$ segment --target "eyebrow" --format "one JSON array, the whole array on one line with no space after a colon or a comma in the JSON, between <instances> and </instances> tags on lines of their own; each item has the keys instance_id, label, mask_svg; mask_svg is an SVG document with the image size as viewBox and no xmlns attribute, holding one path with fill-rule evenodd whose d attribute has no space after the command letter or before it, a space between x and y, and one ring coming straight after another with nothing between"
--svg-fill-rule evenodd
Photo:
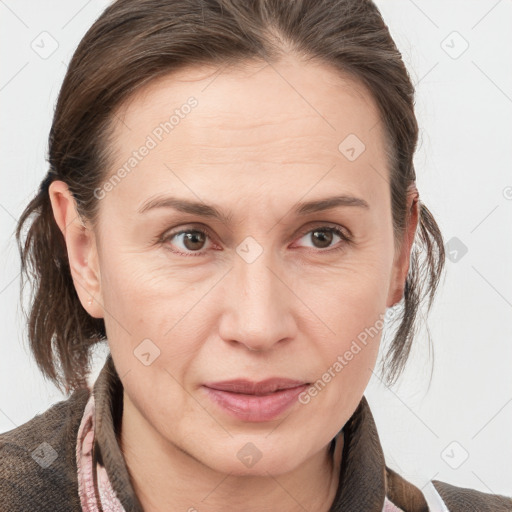
<instances>
[{"instance_id":1,"label":"eyebrow","mask_svg":"<svg viewBox=\"0 0 512 512\"><path fill-rule=\"evenodd\" d=\"M193 201L167 196L157 196L146 201L141 205L137 211L141 214L150 210L161 208L171 208L181 212L219 220L225 224L230 224L232 217L232 212L225 213L217 207L200 202ZM366 209L370 208L368 203L363 199L357 197L346 195L340 195L296 204L293 211L298 217L316 212L323 211L340 207L360 207Z\"/></svg>"}]
</instances>

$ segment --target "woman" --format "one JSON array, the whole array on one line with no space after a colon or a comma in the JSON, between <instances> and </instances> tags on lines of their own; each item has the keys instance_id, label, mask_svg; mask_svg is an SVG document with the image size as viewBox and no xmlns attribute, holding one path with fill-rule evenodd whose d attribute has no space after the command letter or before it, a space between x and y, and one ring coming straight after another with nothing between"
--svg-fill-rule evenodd
<instances>
[{"instance_id":1,"label":"woman","mask_svg":"<svg viewBox=\"0 0 512 512\"><path fill-rule=\"evenodd\" d=\"M29 316L30 346L43 373L72 395L25 424L0 436L0 493L5 510L164 511L342 511L512 510L512 499L434 481L422 491L385 465L382 448L364 392L376 361L384 322L402 306L401 321L386 361L387 383L394 383L403 369L412 343L416 312L424 299L431 305L444 265L443 239L435 220L418 196L413 160L418 131L413 105L414 90L400 55L374 3L360 0L294 1L119 0L107 8L83 38L71 61L59 97L49 141L50 171L20 219L17 231L24 272L34 272L36 289ZM99 341L106 341L111 352L92 389L87 386L90 350ZM20 233L33 213L35 217L23 242ZM416 243L423 247L424 261L420 261Z\"/></svg>"}]
</instances>

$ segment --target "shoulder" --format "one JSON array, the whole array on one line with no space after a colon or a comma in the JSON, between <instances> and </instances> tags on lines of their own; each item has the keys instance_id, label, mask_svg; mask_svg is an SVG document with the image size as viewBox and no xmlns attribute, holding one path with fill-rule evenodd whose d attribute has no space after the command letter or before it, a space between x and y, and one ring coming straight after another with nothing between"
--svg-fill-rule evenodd
<instances>
[{"instance_id":1,"label":"shoulder","mask_svg":"<svg viewBox=\"0 0 512 512\"><path fill-rule=\"evenodd\" d=\"M512 498L500 495L484 493L473 489L460 487L437 480L429 481L421 490L386 465L386 497L400 510L407 512L512 512Z\"/></svg>"},{"instance_id":2,"label":"shoulder","mask_svg":"<svg viewBox=\"0 0 512 512\"><path fill-rule=\"evenodd\" d=\"M512 512L512 498L497 494L491 494L482 492L469 488L460 487L441 481L433 480L432 485L444 502L450 512Z\"/></svg>"},{"instance_id":3,"label":"shoulder","mask_svg":"<svg viewBox=\"0 0 512 512\"><path fill-rule=\"evenodd\" d=\"M30 510L37 510L43 512L64 510L69 511L80 510L76 469L76 459L75 450L77 433L85 406L90 393L88 387L75 391L68 399L58 402L41 414L37 415L25 423L7 432L0 434L0 501L5 509L14 512Z\"/></svg>"}]
</instances>

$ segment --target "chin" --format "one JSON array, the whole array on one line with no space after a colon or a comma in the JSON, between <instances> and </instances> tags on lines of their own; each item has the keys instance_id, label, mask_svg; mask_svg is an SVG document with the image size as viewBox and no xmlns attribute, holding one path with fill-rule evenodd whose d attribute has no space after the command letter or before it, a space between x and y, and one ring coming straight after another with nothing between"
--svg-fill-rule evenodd
<instances>
[{"instance_id":1,"label":"chin","mask_svg":"<svg viewBox=\"0 0 512 512\"><path fill-rule=\"evenodd\" d=\"M209 447L201 451L201 461L215 471L236 476L263 476L268 477L269 473L273 475L285 474L293 470L303 462L302 458L298 457L297 451L289 447L284 446L282 441L269 442L265 437L266 433L259 436L244 436L232 438L227 444L221 442L215 446Z\"/></svg>"}]
</instances>

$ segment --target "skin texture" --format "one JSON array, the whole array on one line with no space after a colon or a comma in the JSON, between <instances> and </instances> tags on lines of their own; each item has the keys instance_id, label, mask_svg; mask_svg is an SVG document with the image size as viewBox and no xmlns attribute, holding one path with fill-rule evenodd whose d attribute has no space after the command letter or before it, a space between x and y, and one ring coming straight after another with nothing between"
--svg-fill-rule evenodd
<instances>
[{"instance_id":1,"label":"skin texture","mask_svg":"<svg viewBox=\"0 0 512 512\"><path fill-rule=\"evenodd\" d=\"M100 221L96 230L78 220L74 201L63 181L49 186L54 216L65 237L74 283L83 306L94 317L104 317L112 356L125 390L120 443L137 493L146 511L191 510L205 511L328 510L337 491L342 435L333 461L328 454L328 445L354 412L372 375L381 337L381 330L306 404L296 403L273 421L257 422L238 420L212 402L201 386L204 382L243 378L259 381L276 375L315 383L348 349L362 331L373 326L403 295L411 247L418 220L417 191L409 195L409 223L402 246L395 253L384 133L375 102L363 86L325 65L288 58L276 64L253 63L221 70L212 67L188 68L163 77L146 86L118 110L114 141L115 161L108 174L113 174L163 121L192 96L199 102L100 202ZM141 213L136 212L145 199L160 194L204 202L231 214L230 224L162 207ZM364 199L370 207L345 206L301 216L293 214L295 203L344 194ZM356 134L366 149L352 162L337 148L349 134ZM236 454L251 442L262 456L251 468L243 464ZM161 353L147 366L133 354L145 338L151 354ZM208 235L191 243L178 230L206 228ZM315 237L315 228L338 227L353 237L350 244L328 230ZM236 252L241 246L262 253L250 264ZM166 241L154 241L166 233Z\"/></svg>"}]
</instances>

